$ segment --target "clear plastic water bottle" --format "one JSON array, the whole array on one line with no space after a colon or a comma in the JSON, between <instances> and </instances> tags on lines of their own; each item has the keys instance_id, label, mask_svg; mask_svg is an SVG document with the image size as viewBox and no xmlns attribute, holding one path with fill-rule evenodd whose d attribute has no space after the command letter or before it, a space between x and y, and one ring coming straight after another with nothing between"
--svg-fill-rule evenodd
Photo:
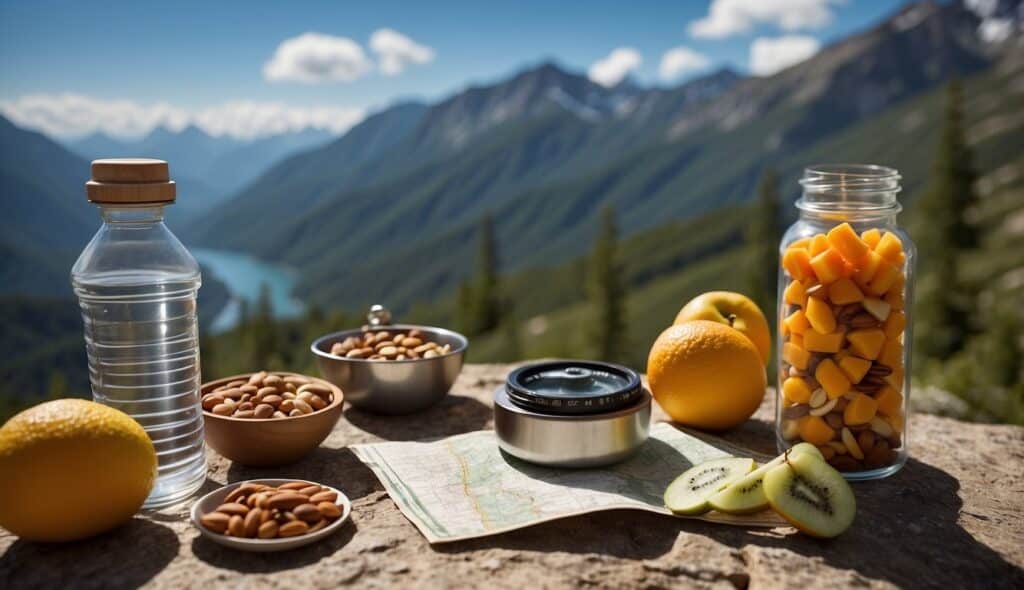
<instances>
[{"instance_id":1,"label":"clear plastic water bottle","mask_svg":"<svg viewBox=\"0 0 1024 590\"><path fill-rule=\"evenodd\" d=\"M169 505L188 497L202 485L206 472L202 413L199 398L200 366L196 304L201 278L198 263L163 223L163 207L175 201L175 184L170 181L167 162L144 159L94 160L91 179L86 185L88 199L100 207L104 224L83 251L71 271L71 280L82 311L93 399L127 413L144 427L156 447L159 473L153 490L144 506L150 508Z\"/></svg>"}]
</instances>

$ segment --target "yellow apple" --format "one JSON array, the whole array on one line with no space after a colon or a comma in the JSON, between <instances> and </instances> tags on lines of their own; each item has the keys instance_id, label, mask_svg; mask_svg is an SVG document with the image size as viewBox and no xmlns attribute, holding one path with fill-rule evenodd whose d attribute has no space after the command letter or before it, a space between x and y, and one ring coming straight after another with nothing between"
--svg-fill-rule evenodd
<instances>
[{"instance_id":1,"label":"yellow apple","mask_svg":"<svg viewBox=\"0 0 1024 590\"><path fill-rule=\"evenodd\" d=\"M770 360L771 350L770 328L764 315L757 305L749 298L739 293L724 291L711 291L698 296L686 304L677 315L674 325L693 320L707 320L725 324L743 333L756 347L764 364Z\"/></svg>"}]
</instances>

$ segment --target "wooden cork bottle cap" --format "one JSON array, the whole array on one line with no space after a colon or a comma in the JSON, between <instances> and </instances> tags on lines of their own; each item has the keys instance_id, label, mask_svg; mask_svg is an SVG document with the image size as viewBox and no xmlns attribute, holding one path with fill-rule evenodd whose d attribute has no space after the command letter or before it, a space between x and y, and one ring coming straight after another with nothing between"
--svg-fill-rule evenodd
<instances>
[{"instance_id":1,"label":"wooden cork bottle cap","mask_svg":"<svg viewBox=\"0 0 1024 590\"><path fill-rule=\"evenodd\" d=\"M150 204L173 203L176 196L176 185L169 177L169 168L167 162L161 160L140 158L96 159L91 164L91 178L86 184L87 199L91 202L105 204Z\"/></svg>"}]
</instances>

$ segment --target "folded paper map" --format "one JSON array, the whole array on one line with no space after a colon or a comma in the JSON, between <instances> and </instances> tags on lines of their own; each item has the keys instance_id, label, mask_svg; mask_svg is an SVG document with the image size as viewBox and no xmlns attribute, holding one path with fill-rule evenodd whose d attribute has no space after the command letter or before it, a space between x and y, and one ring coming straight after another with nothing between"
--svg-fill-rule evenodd
<instances>
[{"instance_id":1,"label":"folded paper map","mask_svg":"<svg viewBox=\"0 0 1024 590\"><path fill-rule=\"evenodd\" d=\"M612 509L638 509L669 515L661 497L671 481L688 468L703 461L736 455L751 456L760 461L769 459L707 435L677 429L668 423L653 424L649 439L635 456L624 462L598 469L559 469L533 465L501 452L494 431L471 432L432 442L384 442L351 446L356 456L374 472L398 507L431 543L442 543L493 535L565 517ZM691 518L736 525L762 527L786 526L785 522L769 510L749 516L735 516L714 512Z\"/></svg>"}]
</instances>

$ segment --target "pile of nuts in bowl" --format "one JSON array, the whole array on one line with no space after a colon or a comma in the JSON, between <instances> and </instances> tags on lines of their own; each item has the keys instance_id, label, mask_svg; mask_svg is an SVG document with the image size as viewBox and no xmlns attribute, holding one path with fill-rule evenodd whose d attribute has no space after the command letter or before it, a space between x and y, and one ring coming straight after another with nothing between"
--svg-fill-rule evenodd
<instances>
[{"instance_id":1,"label":"pile of nuts in bowl","mask_svg":"<svg viewBox=\"0 0 1024 590\"><path fill-rule=\"evenodd\" d=\"M333 393L330 387L302 376L294 375L282 376L260 371L250 376L247 380L242 379L231 381L202 396L202 406L204 410L220 416L248 419L261 419L282 418L306 415L326 408L333 400Z\"/></svg>"},{"instance_id":2,"label":"pile of nuts in bowl","mask_svg":"<svg viewBox=\"0 0 1024 590\"><path fill-rule=\"evenodd\" d=\"M233 537L267 539L293 537L317 532L343 515L342 508L336 504L338 496L333 490L307 482L295 481L275 487L256 483L246 483L231 492L220 506L199 518L202 526L215 533Z\"/></svg>"},{"instance_id":3,"label":"pile of nuts in bowl","mask_svg":"<svg viewBox=\"0 0 1024 590\"><path fill-rule=\"evenodd\" d=\"M340 342L336 342L331 346L330 354L351 359L362 359L374 361L395 361L433 358L448 354L451 350L451 344L442 345L428 340L421 330L414 329L407 331L395 331L366 329L360 336L351 336Z\"/></svg>"}]
</instances>

